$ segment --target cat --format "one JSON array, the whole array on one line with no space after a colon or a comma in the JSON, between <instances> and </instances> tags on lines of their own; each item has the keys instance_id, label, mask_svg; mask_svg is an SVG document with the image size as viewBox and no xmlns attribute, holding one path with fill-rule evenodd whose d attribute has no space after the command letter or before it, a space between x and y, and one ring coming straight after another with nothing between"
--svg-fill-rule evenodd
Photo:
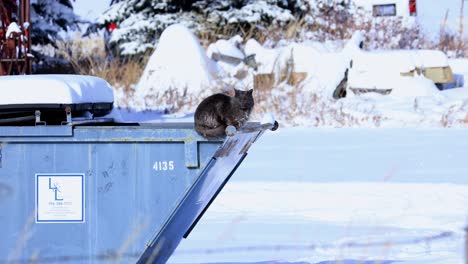
<instances>
[{"instance_id":1,"label":"cat","mask_svg":"<svg viewBox=\"0 0 468 264\"><path fill-rule=\"evenodd\" d=\"M226 127L231 125L238 129L242 127L247 121L254 106L253 89L247 91L243 91L235 89L235 95L231 96L220 93L212 95L204 99L198 106L194 114L195 128L196 132L201 135L207 137L218 137L224 135Z\"/></svg>"}]
</instances>

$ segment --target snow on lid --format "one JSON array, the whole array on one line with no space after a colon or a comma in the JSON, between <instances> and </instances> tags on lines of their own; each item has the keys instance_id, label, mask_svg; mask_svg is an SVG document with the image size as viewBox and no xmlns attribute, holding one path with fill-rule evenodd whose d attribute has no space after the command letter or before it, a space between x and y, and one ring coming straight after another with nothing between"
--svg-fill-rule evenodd
<instances>
[{"instance_id":1,"label":"snow on lid","mask_svg":"<svg viewBox=\"0 0 468 264\"><path fill-rule=\"evenodd\" d=\"M20 27L19 27L17 23L13 22L12 21L8 27L6 35L6 38L10 38L10 35L13 33L21 33Z\"/></svg>"},{"instance_id":2,"label":"snow on lid","mask_svg":"<svg viewBox=\"0 0 468 264\"><path fill-rule=\"evenodd\" d=\"M0 76L0 104L4 105L25 104L68 104L91 103L111 103L114 99L112 87L104 80L100 78L92 76L74 75L19 75L15 76Z\"/></svg>"},{"instance_id":3,"label":"snow on lid","mask_svg":"<svg viewBox=\"0 0 468 264\"><path fill-rule=\"evenodd\" d=\"M353 68L356 68L362 71L368 71L372 72L383 71L389 74L397 74L409 72L415 69L416 65L415 58L409 51L395 50L375 50L377 51L364 52L366 51L354 55L352 58L353 62Z\"/></svg>"},{"instance_id":4,"label":"snow on lid","mask_svg":"<svg viewBox=\"0 0 468 264\"><path fill-rule=\"evenodd\" d=\"M161 35L157 48L151 56L136 88L136 94L144 98L149 95L157 95L158 92L164 92L174 88L180 94L184 94L186 88L189 93L196 93L205 89L215 79L217 72L216 64L207 57L206 53L193 33L186 27L180 24L175 24L166 28Z\"/></svg>"},{"instance_id":5,"label":"snow on lid","mask_svg":"<svg viewBox=\"0 0 468 264\"><path fill-rule=\"evenodd\" d=\"M447 57L446 56L442 51L436 50L416 50L418 51L414 51L415 60L416 60L419 67L444 67L449 66Z\"/></svg>"}]
</instances>

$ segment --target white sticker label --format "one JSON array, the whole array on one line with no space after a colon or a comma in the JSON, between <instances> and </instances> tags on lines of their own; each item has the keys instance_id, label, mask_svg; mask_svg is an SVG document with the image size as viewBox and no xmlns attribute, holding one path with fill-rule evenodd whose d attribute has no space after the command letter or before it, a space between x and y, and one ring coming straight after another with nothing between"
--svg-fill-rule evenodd
<instances>
[{"instance_id":1,"label":"white sticker label","mask_svg":"<svg viewBox=\"0 0 468 264\"><path fill-rule=\"evenodd\" d=\"M36 223L84 223L85 216L84 195L85 188L84 179L84 174L50 174L36 174Z\"/></svg>"}]
</instances>

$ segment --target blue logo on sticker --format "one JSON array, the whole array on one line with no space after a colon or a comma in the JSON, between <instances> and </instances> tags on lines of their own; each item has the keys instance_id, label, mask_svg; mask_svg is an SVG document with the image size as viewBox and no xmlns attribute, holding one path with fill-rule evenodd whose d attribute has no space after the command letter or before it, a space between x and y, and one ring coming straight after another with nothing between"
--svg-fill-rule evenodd
<instances>
[{"instance_id":1,"label":"blue logo on sticker","mask_svg":"<svg viewBox=\"0 0 468 264\"><path fill-rule=\"evenodd\" d=\"M55 193L55 201L63 201L63 198L58 198L58 193L62 191L60 191L60 186L55 183L54 182L54 187L52 187L52 180L53 179L49 178L49 189L54 191Z\"/></svg>"}]
</instances>

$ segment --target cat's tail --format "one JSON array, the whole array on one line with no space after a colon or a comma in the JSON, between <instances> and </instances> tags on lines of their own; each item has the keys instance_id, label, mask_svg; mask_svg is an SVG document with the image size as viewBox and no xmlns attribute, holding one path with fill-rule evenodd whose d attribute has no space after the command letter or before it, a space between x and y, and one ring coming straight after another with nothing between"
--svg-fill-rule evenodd
<instances>
[{"instance_id":1,"label":"cat's tail","mask_svg":"<svg viewBox=\"0 0 468 264\"><path fill-rule=\"evenodd\" d=\"M205 137L219 137L225 135L225 128L224 126L220 126L215 128L210 128L202 126L195 125L195 131L201 135Z\"/></svg>"}]
</instances>

